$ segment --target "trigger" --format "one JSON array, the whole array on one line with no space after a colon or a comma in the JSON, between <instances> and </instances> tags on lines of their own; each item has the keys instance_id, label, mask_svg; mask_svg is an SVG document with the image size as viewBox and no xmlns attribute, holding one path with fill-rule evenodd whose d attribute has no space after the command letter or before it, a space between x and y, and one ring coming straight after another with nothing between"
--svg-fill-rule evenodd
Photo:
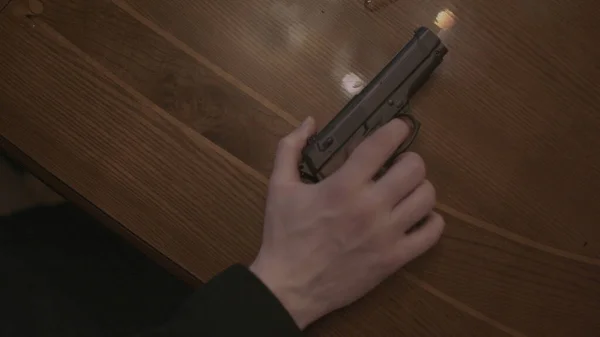
<instances>
[{"instance_id":1,"label":"trigger","mask_svg":"<svg viewBox=\"0 0 600 337\"><path fill-rule=\"evenodd\" d=\"M398 154L405 152L413 144L417 137L419 133L420 129L420 123L412 114L404 113L406 114L401 114L397 116L397 118L410 121L409 127L411 127L412 131L408 138L404 142L404 143L399 146L395 153L395 156L400 155Z\"/></svg>"},{"instance_id":2,"label":"trigger","mask_svg":"<svg viewBox=\"0 0 600 337\"><path fill-rule=\"evenodd\" d=\"M410 104L402 104L396 113L395 118L397 118L403 115L407 115L410 114Z\"/></svg>"}]
</instances>

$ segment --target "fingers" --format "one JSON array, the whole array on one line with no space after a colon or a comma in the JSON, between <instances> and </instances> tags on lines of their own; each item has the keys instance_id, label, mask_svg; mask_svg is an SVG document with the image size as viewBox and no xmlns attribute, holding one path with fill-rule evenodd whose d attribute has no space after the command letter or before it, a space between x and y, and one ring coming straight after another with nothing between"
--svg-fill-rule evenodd
<instances>
[{"instance_id":1,"label":"fingers","mask_svg":"<svg viewBox=\"0 0 600 337\"><path fill-rule=\"evenodd\" d=\"M401 266L409 262L427 251L438 242L443 232L445 225L444 219L438 213L432 212L425 221L423 225L413 231L397 243L392 253L396 265Z\"/></svg>"},{"instance_id":2,"label":"fingers","mask_svg":"<svg viewBox=\"0 0 600 337\"><path fill-rule=\"evenodd\" d=\"M392 210L390 218L393 225L398 227L398 231L404 233L417 223L430 214L435 206L436 198L436 194L435 189L431 183L426 180L416 187L416 189L394 207Z\"/></svg>"},{"instance_id":3,"label":"fingers","mask_svg":"<svg viewBox=\"0 0 600 337\"><path fill-rule=\"evenodd\" d=\"M374 184L372 192L383 196L383 199L388 202L389 207L393 207L419 186L425 179L426 173L425 164L422 158L417 153L408 152L400 155L394 164L388 170L383 177Z\"/></svg>"},{"instance_id":4,"label":"fingers","mask_svg":"<svg viewBox=\"0 0 600 337\"><path fill-rule=\"evenodd\" d=\"M346 162L335 175L340 180L359 184L372 179L385 162L410 134L410 129L406 122L399 119L394 119L380 128L362 142L352 153Z\"/></svg>"},{"instance_id":5,"label":"fingers","mask_svg":"<svg viewBox=\"0 0 600 337\"><path fill-rule=\"evenodd\" d=\"M282 139L280 140L277 151L273 171L271 178L272 182L295 182L300 181L300 177L298 167L301 157L301 151L305 146L309 137L315 133L316 129L315 122L312 117L308 117L299 127Z\"/></svg>"}]
</instances>

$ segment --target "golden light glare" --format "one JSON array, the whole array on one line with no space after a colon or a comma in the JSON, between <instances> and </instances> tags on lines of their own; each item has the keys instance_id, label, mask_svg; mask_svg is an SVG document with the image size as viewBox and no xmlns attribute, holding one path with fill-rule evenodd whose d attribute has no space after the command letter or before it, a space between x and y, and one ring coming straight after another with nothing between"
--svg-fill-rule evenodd
<instances>
[{"instance_id":1,"label":"golden light glare","mask_svg":"<svg viewBox=\"0 0 600 337\"><path fill-rule=\"evenodd\" d=\"M434 24L438 27L443 30L447 30L451 28L455 25L456 21L456 17L453 12L448 9L446 9L439 12L436 17Z\"/></svg>"}]
</instances>

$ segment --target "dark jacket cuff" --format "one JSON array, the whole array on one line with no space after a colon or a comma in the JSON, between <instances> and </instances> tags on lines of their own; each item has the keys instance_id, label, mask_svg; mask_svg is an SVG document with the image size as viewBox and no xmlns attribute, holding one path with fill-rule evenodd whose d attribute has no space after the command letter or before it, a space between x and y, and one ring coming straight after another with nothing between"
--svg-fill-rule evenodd
<instances>
[{"instance_id":1,"label":"dark jacket cuff","mask_svg":"<svg viewBox=\"0 0 600 337\"><path fill-rule=\"evenodd\" d=\"M215 277L201 288L191 297L168 327L169 334L173 336L257 336L265 337L278 336L301 336L301 332L290 315L279 301L263 283L251 272L247 268L240 265L234 265Z\"/></svg>"}]
</instances>

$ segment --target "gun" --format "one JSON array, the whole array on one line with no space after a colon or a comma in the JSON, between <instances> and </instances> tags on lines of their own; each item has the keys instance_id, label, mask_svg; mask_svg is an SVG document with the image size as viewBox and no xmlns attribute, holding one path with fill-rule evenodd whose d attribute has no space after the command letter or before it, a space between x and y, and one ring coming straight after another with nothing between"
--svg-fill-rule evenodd
<instances>
[{"instance_id":1,"label":"gun","mask_svg":"<svg viewBox=\"0 0 600 337\"><path fill-rule=\"evenodd\" d=\"M415 140L420 129L420 123L409 112L409 100L427 80L431 74L441 63L448 50L435 33L424 27L420 27L414 33L413 37L392 60L358 95L354 96L340 112L319 132L315 136L311 137L302 152L302 157L299 169L303 182L316 183L324 179L340 167L351 152L363 139L394 118L402 118L410 122L412 131L409 137L394 153L387 161L374 179L383 174L399 154L406 151Z\"/></svg>"}]
</instances>

